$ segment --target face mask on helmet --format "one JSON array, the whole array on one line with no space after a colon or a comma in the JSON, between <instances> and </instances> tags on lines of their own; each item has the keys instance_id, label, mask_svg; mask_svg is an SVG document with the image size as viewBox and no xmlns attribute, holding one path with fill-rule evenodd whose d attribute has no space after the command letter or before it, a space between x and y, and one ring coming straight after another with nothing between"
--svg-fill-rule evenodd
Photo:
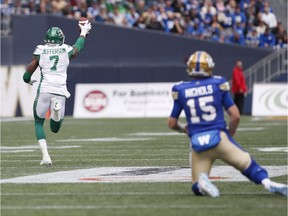
<instances>
[{"instance_id":1,"label":"face mask on helmet","mask_svg":"<svg viewBox=\"0 0 288 216\"><path fill-rule=\"evenodd\" d=\"M62 45L64 43L65 37L62 30L60 28L56 27L53 27L49 29L48 30L46 33L46 39L43 41L47 44L55 44Z\"/></svg>"},{"instance_id":2,"label":"face mask on helmet","mask_svg":"<svg viewBox=\"0 0 288 216\"><path fill-rule=\"evenodd\" d=\"M215 65L212 58L209 54L204 51L198 51L192 54L187 62L187 72L190 78L191 77L207 77L212 76L213 72L214 71L212 71Z\"/></svg>"}]
</instances>

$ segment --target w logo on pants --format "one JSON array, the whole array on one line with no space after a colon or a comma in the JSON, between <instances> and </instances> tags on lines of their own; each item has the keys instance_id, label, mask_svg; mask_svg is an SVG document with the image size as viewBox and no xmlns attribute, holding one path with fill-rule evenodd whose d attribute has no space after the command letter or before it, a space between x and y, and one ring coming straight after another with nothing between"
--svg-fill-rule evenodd
<instances>
[{"instance_id":1,"label":"w logo on pants","mask_svg":"<svg viewBox=\"0 0 288 216\"><path fill-rule=\"evenodd\" d=\"M207 131L199 133L196 134L191 137L191 147L197 152L201 152L212 148L219 144L219 143L221 140L220 135L220 131L218 130L209 130L211 131Z\"/></svg>"},{"instance_id":2,"label":"w logo on pants","mask_svg":"<svg viewBox=\"0 0 288 216\"><path fill-rule=\"evenodd\" d=\"M202 146L206 144L209 144L210 140L210 134L202 136L200 136L198 138L199 144Z\"/></svg>"}]
</instances>

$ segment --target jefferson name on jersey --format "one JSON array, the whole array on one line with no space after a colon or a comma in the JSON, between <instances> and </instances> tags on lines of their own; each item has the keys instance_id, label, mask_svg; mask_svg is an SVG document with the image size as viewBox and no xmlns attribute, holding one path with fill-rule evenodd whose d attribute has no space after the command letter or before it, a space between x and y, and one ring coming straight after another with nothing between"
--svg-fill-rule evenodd
<instances>
[{"instance_id":1,"label":"jefferson name on jersey","mask_svg":"<svg viewBox=\"0 0 288 216\"><path fill-rule=\"evenodd\" d=\"M50 49L43 49L42 54L49 54L47 55L52 54L54 54L52 55L59 54L57 55L64 53L66 53L66 49L64 48L59 48L57 49L54 48Z\"/></svg>"}]
</instances>

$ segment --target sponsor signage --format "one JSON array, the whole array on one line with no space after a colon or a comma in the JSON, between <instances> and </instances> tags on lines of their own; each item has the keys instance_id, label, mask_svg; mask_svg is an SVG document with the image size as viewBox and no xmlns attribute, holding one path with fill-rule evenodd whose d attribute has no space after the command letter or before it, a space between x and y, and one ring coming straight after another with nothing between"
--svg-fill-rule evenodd
<instances>
[{"instance_id":1,"label":"sponsor signage","mask_svg":"<svg viewBox=\"0 0 288 216\"><path fill-rule=\"evenodd\" d=\"M73 116L79 118L87 118L110 117L114 118L131 117L169 117L173 104L171 93L172 86L176 83L125 83L123 84L77 84L76 87L74 110Z\"/></svg>"},{"instance_id":2,"label":"sponsor signage","mask_svg":"<svg viewBox=\"0 0 288 216\"><path fill-rule=\"evenodd\" d=\"M276 83L278 84L254 84L253 87L252 111L252 116L287 116L288 112L288 93L287 84L282 84Z\"/></svg>"},{"instance_id":3,"label":"sponsor signage","mask_svg":"<svg viewBox=\"0 0 288 216\"><path fill-rule=\"evenodd\" d=\"M39 83L40 75L39 66L35 71L31 79L36 79L38 82L34 83L32 86L24 82L22 77L26 69L25 65L21 65L17 66L10 66L12 67L4 66L0 66L1 76L0 75L1 107L1 111L0 113L1 117L12 117L16 116L17 108L19 107L21 111L22 116L29 117L33 117L33 104L37 91Z\"/></svg>"},{"instance_id":4,"label":"sponsor signage","mask_svg":"<svg viewBox=\"0 0 288 216\"><path fill-rule=\"evenodd\" d=\"M75 117L86 117L88 118L107 117L168 117L172 108L173 102L171 92L172 86L176 83L130 83L128 84L77 84L76 89L74 113L73 113ZM33 75L32 79L39 81L32 86L24 82L22 78L25 69L25 65L21 65L17 66L0 66L1 72L0 84L1 94L1 100L0 117L13 117L17 114L27 117L33 117L33 103L36 95L40 77L40 72L38 67Z\"/></svg>"}]
</instances>

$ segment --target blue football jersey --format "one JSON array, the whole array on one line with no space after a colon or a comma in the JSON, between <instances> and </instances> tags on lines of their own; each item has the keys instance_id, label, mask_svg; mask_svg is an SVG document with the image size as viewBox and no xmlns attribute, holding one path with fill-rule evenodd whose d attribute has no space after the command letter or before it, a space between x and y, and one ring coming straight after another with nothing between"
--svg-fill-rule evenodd
<instances>
[{"instance_id":1,"label":"blue football jersey","mask_svg":"<svg viewBox=\"0 0 288 216\"><path fill-rule=\"evenodd\" d=\"M185 113L188 125L189 137L199 132L216 129L222 130L226 130L226 123L224 117L224 108L227 109L234 104L234 103L229 92L230 88L229 84L225 78L220 76L214 76L212 77L192 80L188 82L182 82L177 84L173 86L172 91L172 95L174 100L174 104L172 112L170 116L174 118L178 118L183 109Z\"/></svg>"}]
</instances>

